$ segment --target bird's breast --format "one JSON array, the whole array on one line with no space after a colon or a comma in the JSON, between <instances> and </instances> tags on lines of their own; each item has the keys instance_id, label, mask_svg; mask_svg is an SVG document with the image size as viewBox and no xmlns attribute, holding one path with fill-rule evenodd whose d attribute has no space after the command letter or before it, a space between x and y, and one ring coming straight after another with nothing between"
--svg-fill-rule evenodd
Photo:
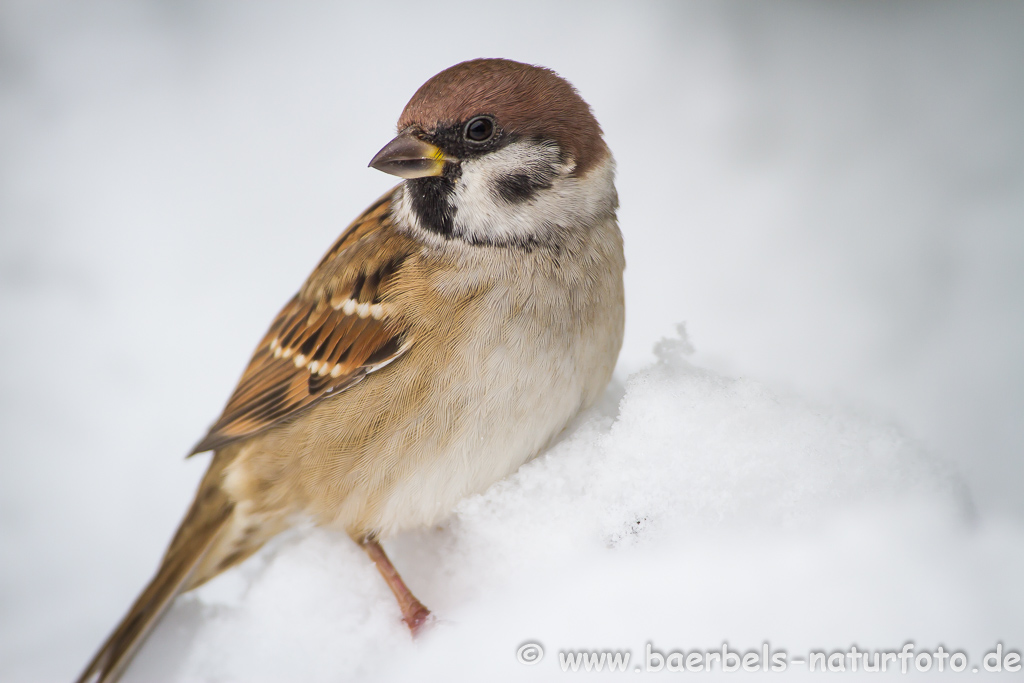
<instances>
[{"instance_id":1,"label":"bird's breast","mask_svg":"<svg viewBox=\"0 0 1024 683\"><path fill-rule=\"evenodd\" d=\"M594 402L609 381L622 340L623 313L621 246L613 221L607 268L589 269L588 281L572 273L573 264L514 262L486 272L461 271L438 275L438 287L416 294L423 309L413 345L402 358L339 395L322 401L307 414L255 441L239 462L267 500L289 501L321 523L341 527L355 536L373 533L383 536L407 528L437 523L465 496L482 491L538 454L578 412ZM443 270L433 263L430 273ZM584 255L592 265L595 254Z\"/></svg>"}]
</instances>

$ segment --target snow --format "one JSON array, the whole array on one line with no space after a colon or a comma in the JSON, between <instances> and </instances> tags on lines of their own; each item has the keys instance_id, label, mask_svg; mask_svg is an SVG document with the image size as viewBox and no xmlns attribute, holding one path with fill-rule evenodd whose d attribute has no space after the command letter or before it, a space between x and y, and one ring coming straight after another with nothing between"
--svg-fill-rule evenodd
<instances>
[{"instance_id":1,"label":"snow","mask_svg":"<svg viewBox=\"0 0 1024 683\"><path fill-rule=\"evenodd\" d=\"M659 361L629 378L617 407L613 394L548 452L490 490L463 502L451 520L435 529L406 535L387 544L410 585L439 617L422 638L411 641L392 597L361 550L341 535L302 532L262 555L239 576L216 583L177 605L127 679L289 681L448 679L456 672L467 680L544 680L564 675L556 653L581 649L631 650L635 667L648 642L661 651L704 649L759 650L764 641L796 658L804 651L899 650L908 639L922 652L943 645L974 654L973 665L1000 640L1019 643L1024 627L1007 601L1019 601L1024 552L1020 527L997 529L975 523L960 479L943 463L887 425L696 367L685 358L688 342L679 338L659 344ZM524 643L540 643L548 653L537 667L517 662L516 650Z\"/></svg>"},{"instance_id":2,"label":"snow","mask_svg":"<svg viewBox=\"0 0 1024 683\"><path fill-rule=\"evenodd\" d=\"M1024 645L1024 496L1024 361L1024 128L1023 9L1010 3L631 3L515 3L545 20L510 21L508 6L440 5L433 14L382 5L294 5L286 15L270 4L8 2L0 10L0 304L5 326L0 339L0 680L61 682L75 676L151 573L205 466L204 457L180 460L218 411L266 324L345 223L390 184L363 165L391 135L399 109L424 78L464 58L499 55L553 66L575 83L593 106L616 156L627 261L627 337L616 379L603 402L542 456L482 495L465 501L447 523L385 542L394 563L438 620L415 642L403 631L393 599L365 555L345 538L319 530L299 530L174 606L127 674L126 681L510 680L561 677L560 650L630 650L635 665L649 643L658 651L783 649L793 659L810 650L962 649L975 667L997 643L1018 653ZM515 651L533 641L547 653L535 666L520 664Z\"/></svg>"}]
</instances>

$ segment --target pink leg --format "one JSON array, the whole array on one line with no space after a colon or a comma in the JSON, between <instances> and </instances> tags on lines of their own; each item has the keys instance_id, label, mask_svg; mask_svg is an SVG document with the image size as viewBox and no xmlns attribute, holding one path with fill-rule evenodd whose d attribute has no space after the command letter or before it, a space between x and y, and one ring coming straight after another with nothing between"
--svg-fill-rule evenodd
<instances>
[{"instance_id":1,"label":"pink leg","mask_svg":"<svg viewBox=\"0 0 1024 683\"><path fill-rule=\"evenodd\" d=\"M431 613L410 591L378 542L370 537L362 541L361 545L373 561L395 596L402 612L404 621L414 636L416 635Z\"/></svg>"}]
</instances>

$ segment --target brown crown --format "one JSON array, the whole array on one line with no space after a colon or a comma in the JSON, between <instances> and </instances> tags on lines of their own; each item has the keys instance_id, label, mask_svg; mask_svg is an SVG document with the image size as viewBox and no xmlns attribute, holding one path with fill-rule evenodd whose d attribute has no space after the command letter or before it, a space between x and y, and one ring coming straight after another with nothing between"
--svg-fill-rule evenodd
<instances>
[{"instance_id":1,"label":"brown crown","mask_svg":"<svg viewBox=\"0 0 1024 683\"><path fill-rule=\"evenodd\" d=\"M589 107L572 85L549 69L504 59L476 59L457 64L435 75L420 87L406 106L398 122L398 131L414 126L430 132L440 125L459 123L479 114L491 114L504 130L524 136L553 140L576 161L576 174L583 173L607 155L608 150L601 136L601 130Z\"/></svg>"}]
</instances>

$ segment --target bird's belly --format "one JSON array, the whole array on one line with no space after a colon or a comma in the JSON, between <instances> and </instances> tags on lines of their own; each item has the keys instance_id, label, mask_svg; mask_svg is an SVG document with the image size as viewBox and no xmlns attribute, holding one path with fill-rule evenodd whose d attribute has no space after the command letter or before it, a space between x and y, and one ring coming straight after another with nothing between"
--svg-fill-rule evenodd
<instances>
[{"instance_id":1,"label":"bird's belly","mask_svg":"<svg viewBox=\"0 0 1024 683\"><path fill-rule=\"evenodd\" d=\"M383 536L410 527L433 524L448 514L463 497L483 491L533 457L584 407L591 404L608 380L615 359L613 353L598 367L588 363L587 354L563 345L537 345L536 338L531 346L514 339L490 349L475 367L466 370L466 376L447 384L447 394L432 404L430 409L439 416L442 435L426 439L422 449L415 448L396 464L396 476L376 508L372 526Z\"/></svg>"},{"instance_id":2,"label":"bird's belly","mask_svg":"<svg viewBox=\"0 0 1024 683\"><path fill-rule=\"evenodd\" d=\"M225 483L236 500L251 500L258 510L308 515L321 524L340 528L357 537L373 534L384 537L400 530L439 522L463 497L483 491L539 453L579 411L593 403L609 381L621 341L621 334L579 330L576 334L554 334L543 326L523 325L513 335L494 335L493 341L449 355L444 363L426 364L410 356L348 390L313 407L310 420L286 424L241 446L237 460L229 467ZM621 320L609 319L621 329Z\"/></svg>"}]
</instances>

